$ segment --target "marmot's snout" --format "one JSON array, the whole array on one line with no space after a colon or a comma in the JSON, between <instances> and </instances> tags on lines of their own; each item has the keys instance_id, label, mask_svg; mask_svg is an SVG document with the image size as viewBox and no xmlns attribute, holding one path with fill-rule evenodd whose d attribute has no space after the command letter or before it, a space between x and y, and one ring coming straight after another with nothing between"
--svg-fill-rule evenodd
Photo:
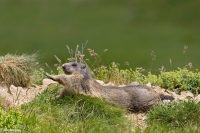
<instances>
[{"instance_id":1,"label":"marmot's snout","mask_svg":"<svg viewBox=\"0 0 200 133\"><path fill-rule=\"evenodd\" d=\"M62 68L65 74L70 75L71 73L69 70L67 63L66 63L62 65Z\"/></svg>"},{"instance_id":2,"label":"marmot's snout","mask_svg":"<svg viewBox=\"0 0 200 133\"><path fill-rule=\"evenodd\" d=\"M69 66L69 65L70 64L66 63L62 65L62 69L64 70L67 70Z\"/></svg>"},{"instance_id":3,"label":"marmot's snout","mask_svg":"<svg viewBox=\"0 0 200 133\"><path fill-rule=\"evenodd\" d=\"M63 70L65 70L65 64L63 64L62 67Z\"/></svg>"}]
</instances>

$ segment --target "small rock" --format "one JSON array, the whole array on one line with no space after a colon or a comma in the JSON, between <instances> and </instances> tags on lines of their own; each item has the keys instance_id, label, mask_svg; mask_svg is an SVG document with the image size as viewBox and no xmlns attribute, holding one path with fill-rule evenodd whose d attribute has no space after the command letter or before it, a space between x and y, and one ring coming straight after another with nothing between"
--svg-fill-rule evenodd
<instances>
[{"instance_id":1,"label":"small rock","mask_svg":"<svg viewBox=\"0 0 200 133\"><path fill-rule=\"evenodd\" d=\"M114 84L110 82L106 84L104 85L106 86L114 86Z\"/></svg>"},{"instance_id":2,"label":"small rock","mask_svg":"<svg viewBox=\"0 0 200 133\"><path fill-rule=\"evenodd\" d=\"M164 100L161 102L166 103L171 103L171 101L169 100Z\"/></svg>"},{"instance_id":3,"label":"small rock","mask_svg":"<svg viewBox=\"0 0 200 133\"><path fill-rule=\"evenodd\" d=\"M96 80L99 84L104 85L106 84L101 80Z\"/></svg>"},{"instance_id":4,"label":"small rock","mask_svg":"<svg viewBox=\"0 0 200 133\"><path fill-rule=\"evenodd\" d=\"M17 87L13 85L10 86L10 91L12 95L17 95L24 89L21 87Z\"/></svg>"},{"instance_id":5,"label":"small rock","mask_svg":"<svg viewBox=\"0 0 200 133\"><path fill-rule=\"evenodd\" d=\"M167 93L172 95L175 99L175 101L180 101L185 99L187 97L179 95L174 92L170 91L171 90L166 90Z\"/></svg>"},{"instance_id":6,"label":"small rock","mask_svg":"<svg viewBox=\"0 0 200 133\"><path fill-rule=\"evenodd\" d=\"M158 86L156 86L152 88L159 94L162 93L167 93L166 90L167 89L164 89Z\"/></svg>"},{"instance_id":7,"label":"small rock","mask_svg":"<svg viewBox=\"0 0 200 133\"><path fill-rule=\"evenodd\" d=\"M125 85L120 85L117 87L123 87L127 85Z\"/></svg>"},{"instance_id":8,"label":"small rock","mask_svg":"<svg viewBox=\"0 0 200 133\"><path fill-rule=\"evenodd\" d=\"M128 85L139 85L139 82L135 81L136 82L132 82L131 84Z\"/></svg>"},{"instance_id":9,"label":"small rock","mask_svg":"<svg viewBox=\"0 0 200 133\"><path fill-rule=\"evenodd\" d=\"M151 87L152 87L151 84L152 83L147 83L146 86Z\"/></svg>"},{"instance_id":10,"label":"small rock","mask_svg":"<svg viewBox=\"0 0 200 133\"><path fill-rule=\"evenodd\" d=\"M194 98L194 101L198 103L199 101L200 103L200 94Z\"/></svg>"},{"instance_id":11,"label":"small rock","mask_svg":"<svg viewBox=\"0 0 200 133\"><path fill-rule=\"evenodd\" d=\"M188 91L184 91L180 93L180 95L185 96L187 98L194 98L194 94L192 94L192 93Z\"/></svg>"},{"instance_id":12,"label":"small rock","mask_svg":"<svg viewBox=\"0 0 200 133\"><path fill-rule=\"evenodd\" d=\"M42 83L43 83L44 86L46 86L58 84L58 82L56 82L50 79L43 79Z\"/></svg>"}]
</instances>

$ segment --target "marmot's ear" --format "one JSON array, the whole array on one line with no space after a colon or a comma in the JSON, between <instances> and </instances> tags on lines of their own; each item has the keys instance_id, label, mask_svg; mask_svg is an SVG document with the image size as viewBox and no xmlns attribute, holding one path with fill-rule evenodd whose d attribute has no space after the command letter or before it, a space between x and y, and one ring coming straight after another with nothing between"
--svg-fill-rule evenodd
<instances>
[{"instance_id":1,"label":"marmot's ear","mask_svg":"<svg viewBox=\"0 0 200 133\"><path fill-rule=\"evenodd\" d=\"M84 69L86 68L86 65L82 65L81 68Z\"/></svg>"}]
</instances>

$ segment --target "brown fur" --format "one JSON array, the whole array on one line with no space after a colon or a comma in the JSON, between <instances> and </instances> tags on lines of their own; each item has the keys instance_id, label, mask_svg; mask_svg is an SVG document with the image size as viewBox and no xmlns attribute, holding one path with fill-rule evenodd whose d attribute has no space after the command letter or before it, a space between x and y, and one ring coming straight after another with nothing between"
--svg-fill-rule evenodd
<instances>
[{"instance_id":1,"label":"brown fur","mask_svg":"<svg viewBox=\"0 0 200 133\"><path fill-rule=\"evenodd\" d=\"M161 100L159 95L152 89L149 87L145 85L133 85L131 84L123 87L111 86L103 86L101 85L92 78L90 71L86 65L79 63L71 62L69 63L63 64L63 70L65 74L63 74L52 76L50 74L46 73L45 74L47 77L55 81L57 81L64 86L64 88L57 97L58 98L62 97L68 93L72 93L74 94L78 93L80 94L87 95L104 99L110 103L114 104L123 108L125 108L132 111L136 111L140 110L145 111L154 105L155 105L159 104L160 100Z\"/></svg>"}]
</instances>

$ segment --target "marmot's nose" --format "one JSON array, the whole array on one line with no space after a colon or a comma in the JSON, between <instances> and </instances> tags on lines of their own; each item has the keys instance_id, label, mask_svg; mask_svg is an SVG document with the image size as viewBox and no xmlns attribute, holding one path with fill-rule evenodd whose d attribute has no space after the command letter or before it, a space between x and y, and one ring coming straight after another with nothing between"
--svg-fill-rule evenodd
<instances>
[{"instance_id":1,"label":"marmot's nose","mask_svg":"<svg viewBox=\"0 0 200 133\"><path fill-rule=\"evenodd\" d=\"M63 64L62 67L63 70L65 70L65 64Z\"/></svg>"},{"instance_id":2,"label":"marmot's nose","mask_svg":"<svg viewBox=\"0 0 200 133\"><path fill-rule=\"evenodd\" d=\"M62 65L63 70L65 70L67 68L68 64L69 63L66 63Z\"/></svg>"}]
</instances>

